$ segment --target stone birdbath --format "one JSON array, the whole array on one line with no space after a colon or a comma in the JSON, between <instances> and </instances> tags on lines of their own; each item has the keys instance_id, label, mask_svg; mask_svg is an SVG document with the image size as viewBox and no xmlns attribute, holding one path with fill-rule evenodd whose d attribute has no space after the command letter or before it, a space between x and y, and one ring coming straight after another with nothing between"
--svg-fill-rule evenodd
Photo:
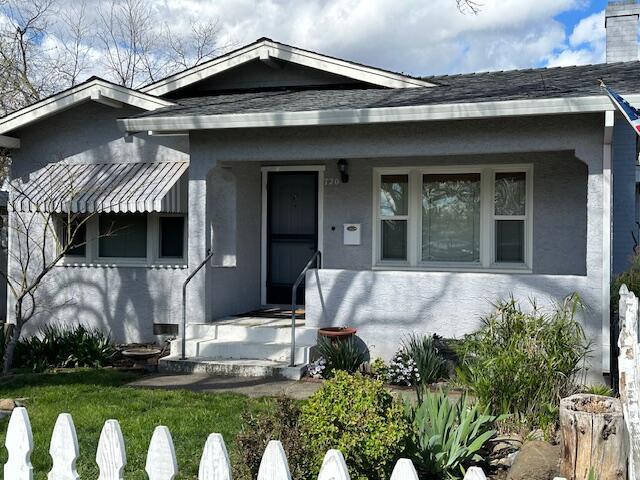
<instances>
[{"instance_id":1,"label":"stone birdbath","mask_svg":"<svg viewBox=\"0 0 640 480\"><path fill-rule=\"evenodd\" d=\"M148 361L152 358L159 356L161 354L161 350L157 348L147 347L137 347L124 350L121 352L124 357L131 359L134 363L134 368L140 368L145 369L148 365Z\"/></svg>"}]
</instances>

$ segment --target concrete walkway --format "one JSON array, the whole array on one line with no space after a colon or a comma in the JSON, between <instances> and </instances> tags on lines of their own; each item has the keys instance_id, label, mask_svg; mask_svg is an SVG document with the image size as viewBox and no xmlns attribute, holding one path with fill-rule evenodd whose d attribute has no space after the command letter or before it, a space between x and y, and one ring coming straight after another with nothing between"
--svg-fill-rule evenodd
<instances>
[{"instance_id":1,"label":"concrete walkway","mask_svg":"<svg viewBox=\"0 0 640 480\"><path fill-rule=\"evenodd\" d=\"M145 376L128 384L128 387L172 390L181 389L209 393L218 393L225 392L236 393L252 397L270 397L283 395L300 400L306 399L318 390L321 386L321 382L284 380L269 378L237 377L216 377L203 374L186 374L182 375L170 374L156 374ZM391 388L392 393L411 400L415 400L415 394L412 390Z\"/></svg>"}]
</instances>

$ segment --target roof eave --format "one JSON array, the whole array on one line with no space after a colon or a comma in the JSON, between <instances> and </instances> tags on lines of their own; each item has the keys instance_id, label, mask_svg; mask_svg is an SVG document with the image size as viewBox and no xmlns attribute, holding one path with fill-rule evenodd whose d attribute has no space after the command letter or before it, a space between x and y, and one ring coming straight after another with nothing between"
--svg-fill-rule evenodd
<instances>
[{"instance_id":1,"label":"roof eave","mask_svg":"<svg viewBox=\"0 0 640 480\"><path fill-rule=\"evenodd\" d=\"M153 130L157 132L168 131L181 131L213 129L253 128L361 124L390 123L425 121L474 119L500 117L590 113L608 111L615 109L607 96L601 95L583 97L521 100L408 106L375 108L323 110L295 112L269 112L211 115L161 116L138 117L119 119L118 124L123 131L134 132ZM628 100L632 102L640 102L640 95L628 95Z\"/></svg>"},{"instance_id":2,"label":"roof eave","mask_svg":"<svg viewBox=\"0 0 640 480\"><path fill-rule=\"evenodd\" d=\"M252 60L274 58L321 70L371 84L389 88L403 88L432 87L436 84L424 80L327 56L269 40L261 40L235 51L203 63L182 72L177 73L162 80L143 87L141 91L149 94L161 96L203 80Z\"/></svg>"},{"instance_id":3,"label":"roof eave","mask_svg":"<svg viewBox=\"0 0 640 480\"><path fill-rule=\"evenodd\" d=\"M175 105L172 102L100 79L93 79L35 103L12 113L0 119L0 136L18 129L72 107L83 101L93 101L114 107L129 105L148 111ZM18 148L19 146L5 146L9 148Z\"/></svg>"}]
</instances>

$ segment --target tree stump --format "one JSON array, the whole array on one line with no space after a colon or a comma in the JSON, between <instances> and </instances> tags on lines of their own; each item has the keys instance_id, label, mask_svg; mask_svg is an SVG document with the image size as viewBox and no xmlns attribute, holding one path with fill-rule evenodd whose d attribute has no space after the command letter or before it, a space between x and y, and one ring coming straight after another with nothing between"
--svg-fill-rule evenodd
<instances>
[{"instance_id":1,"label":"tree stump","mask_svg":"<svg viewBox=\"0 0 640 480\"><path fill-rule=\"evenodd\" d=\"M560 400L560 425L562 437L562 452L561 475L569 480L588 480L590 471L594 473L597 480L625 480L627 476L627 461L628 451L626 430L620 401L614 398L588 394L579 394Z\"/></svg>"}]
</instances>

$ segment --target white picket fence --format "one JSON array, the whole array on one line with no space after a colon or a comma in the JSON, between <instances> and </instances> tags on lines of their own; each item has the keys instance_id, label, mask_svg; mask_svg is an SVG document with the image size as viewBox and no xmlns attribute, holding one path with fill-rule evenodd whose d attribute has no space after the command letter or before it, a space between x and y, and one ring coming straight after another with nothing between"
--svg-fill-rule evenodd
<instances>
[{"instance_id":1,"label":"white picket fence","mask_svg":"<svg viewBox=\"0 0 640 480\"><path fill-rule=\"evenodd\" d=\"M619 354L618 361L620 398L623 408L623 412L628 433L629 443L629 472L628 479L638 479L640 475L640 361L639 324L639 306L638 299L624 284L620 289L619 314L620 334L618 340Z\"/></svg>"},{"instance_id":2,"label":"white picket fence","mask_svg":"<svg viewBox=\"0 0 640 480\"><path fill-rule=\"evenodd\" d=\"M8 460L4 467L4 480L33 480L33 469L30 459L34 444L29 418L26 408L14 408L8 425L5 446L8 452ZM79 451L75 427L71 415L63 413L58 416L51 439L49 451L52 458L52 467L48 475L48 480L80 480L76 467ZM96 456L96 463L100 472L98 480L123 480L126 463L125 442L117 420L106 420L100 436ZM178 472L178 465L171 433L166 426L158 426L153 433L148 450L145 470L150 480L173 480ZM201 458L198 476L198 480L232 480L232 472L226 447L221 434L213 433L207 438ZM270 441L266 448L259 467L258 480L292 480L285 452L280 441ZM350 476L342 452L330 449L326 454L317 480L349 480ZM411 461L407 459L400 459L395 466L390 480L418 480L418 475ZM479 467L470 467L463 480L486 480L486 476Z\"/></svg>"}]
</instances>

